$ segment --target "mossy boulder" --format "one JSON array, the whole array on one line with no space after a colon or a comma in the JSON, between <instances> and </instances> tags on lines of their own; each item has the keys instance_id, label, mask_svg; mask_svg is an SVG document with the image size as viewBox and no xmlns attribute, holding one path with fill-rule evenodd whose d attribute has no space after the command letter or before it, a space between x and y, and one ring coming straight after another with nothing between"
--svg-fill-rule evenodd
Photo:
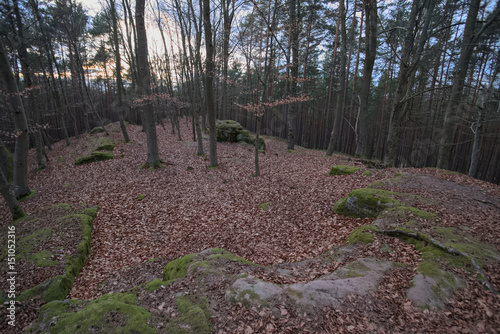
<instances>
[{"instance_id":1,"label":"mossy boulder","mask_svg":"<svg viewBox=\"0 0 500 334\"><path fill-rule=\"evenodd\" d=\"M351 191L346 198L341 199L336 202L334 209L336 213L346 216L360 218L376 218L383 212L400 213L409 214L426 219L431 219L435 217L435 215L407 205L397 200L396 197L403 197L408 195L401 193L393 192L385 190L372 188L363 188Z\"/></svg>"},{"instance_id":2,"label":"mossy boulder","mask_svg":"<svg viewBox=\"0 0 500 334\"><path fill-rule=\"evenodd\" d=\"M245 129L241 124L233 120L217 120L216 124L217 134L217 141L222 142L241 142L250 144L253 146L255 145L256 135ZM259 151L265 151L266 147L265 140L261 137L259 137Z\"/></svg>"},{"instance_id":3,"label":"mossy boulder","mask_svg":"<svg viewBox=\"0 0 500 334\"><path fill-rule=\"evenodd\" d=\"M36 333L42 332L59 333L131 333L152 334L157 332L146 323L150 317L150 313L142 307L136 305L136 296L131 294L121 293L116 293L105 295L93 301L89 302L77 300L56 300L42 306L39 316L30 331Z\"/></svg>"},{"instance_id":4,"label":"mossy boulder","mask_svg":"<svg viewBox=\"0 0 500 334\"><path fill-rule=\"evenodd\" d=\"M97 145L97 149L96 147L95 151L113 151L115 146L109 137L100 137L98 140Z\"/></svg>"},{"instance_id":5,"label":"mossy boulder","mask_svg":"<svg viewBox=\"0 0 500 334\"><path fill-rule=\"evenodd\" d=\"M98 161L101 161L113 159L113 153L111 152L107 152L95 151L90 154L90 155L77 158L73 164L78 165L90 163Z\"/></svg>"},{"instance_id":6,"label":"mossy boulder","mask_svg":"<svg viewBox=\"0 0 500 334\"><path fill-rule=\"evenodd\" d=\"M336 165L332 167L329 173L329 175L348 175L353 173L359 170L361 168L357 167L344 165Z\"/></svg>"},{"instance_id":7,"label":"mossy boulder","mask_svg":"<svg viewBox=\"0 0 500 334\"><path fill-rule=\"evenodd\" d=\"M181 295L176 297L176 301L177 311L179 312L179 316L169 322L166 328L168 333L188 333L199 334L210 333L210 324L209 322L210 314L208 310L208 301L206 297L197 295Z\"/></svg>"},{"instance_id":8,"label":"mossy boulder","mask_svg":"<svg viewBox=\"0 0 500 334\"><path fill-rule=\"evenodd\" d=\"M105 132L104 128L101 126L97 127L96 127L89 131L91 132L88 133L93 134L101 133Z\"/></svg>"},{"instance_id":9,"label":"mossy boulder","mask_svg":"<svg viewBox=\"0 0 500 334\"><path fill-rule=\"evenodd\" d=\"M91 148L87 152L87 153L77 158L74 163L76 165L86 164L98 161L101 161L113 159L113 155L112 151L114 150L114 144L109 137L100 137L96 139L92 139L92 144Z\"/></svg>"}]
</instances>

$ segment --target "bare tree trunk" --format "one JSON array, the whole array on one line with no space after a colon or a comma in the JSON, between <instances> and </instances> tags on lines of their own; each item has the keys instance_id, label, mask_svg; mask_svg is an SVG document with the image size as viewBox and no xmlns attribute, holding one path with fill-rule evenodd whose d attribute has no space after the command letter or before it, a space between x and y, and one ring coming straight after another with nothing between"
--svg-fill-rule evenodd
<instances>
[{"instance_id":1,"label":"bare tree trunk","mask_svg":"<svg viewBox=\"0 0 500 334\"><path fill-rule=\"evenodd\" d=\"M125 107L123 101L123 84L121 72L122 71L120 50L118 37L118 33L117 16L116 9L115 0L109 0L110 7L112 19L112 26L113 42L115 50L116 81L117 87L117 97L118 101L117 106L119 118L120 127L126 143L130 141L128 133L124 121Z\"/></svg>"},{"instance_id":2,"label":"bare tree trunk","mask_svg":"<svg viewBox=\"0 0 500 334\"><path fill-rule=\"evenodd\" d=\"M327 151L327 156L332 156L334 150L338 149L339 137L341 130L344 108L344 97L346 93L346 74L347 52L346 23L346 15L345 11L344 0L339 0L339 15L340 21L338 25L340 27L341 39L341 50L340 55L341 59L340 70L340 87L336 103L334 123Z\"/></svg>"},{"instance_id":3,"label":"bare tree trunk","mask_svg":"<svg viewBox=\"0 0 500 334\"><path fill-rule=\"evenodd\" d=\"M146 97L151 95L150 73L148 57L148 53L147 36L145 26L145 0L136 0L136 18L137 40L137 52L138 74L139 78L138 85L140 94ZM149 102L143 107L144 121L147 131L147 158L146 163L150 165L154 165L161 162L159 155L157 139L156 126L153 107Z\"/></svg>"},{"instance_id":4,"label":"bare tree trunk","mask_svg":"<svg viewBox=\"0 0 500 334\"><path fill-rule=\"evenodd\" d=\"M12 154L11 153L7 148L4 143L0 139L0 170L3 172L4 176L9 184L11 184L13 180L13 169L14 167Z\"/></svg>"},{"instance_id":5,"label":"bare tree trunk","mask_svg":"<svg viewBox=\"0 0 500 334\"><path fill-rule=\"evenodd\" d=\"M210 168L218 166L217 155L216 127L215 120L215 107L213 87L214 67L214 48L212 36L212 28L210 14L211 14L210 7L210 0L203 0L203 12L205 36L206 56L205 67L206 65L205 82L205 90L206 102L208 111L209 133Z\"/></svg>"},{"instance_id":6,"label":"bare tree trunk","mask_svg":"<svg viewBox=\"0 0 500 334\"><path fill-rule=\"evenodd\" d=\"M0 170L0 191L10 211L12 216L12 221L26 216L14 194L2 170Z\"/></svg>"},{"instance_id":7,"label":"bare tree trunk","mask_svg":"<svg viewBox=\"0 0 500 334\"><path fill-rule=\"evenodd\" d=\"M298 66L299 56L298 51L299 47L298 42L299 29L298 22L299 18L297 14L300 6L300 0L290 0L289 2L290 36L289 41L291 48L292 55L291 72L292 79L290 83L290 96L294 97L296 94L297 86L295 81L298 76ZM293 150L295 142L295 125L296 111L297 107L296 103L291 103L288 108L288 115L287 119L288 123L287 146L288 150Z\"/></svg>"},{"instance_id":8,"label":"bare tree trunk","mask_svg":"<svg viewBox=\"0 0 500 334\"><path fill-rule=\"evenodd\" d=\"M358 122L357 144L356 155L365 158L371 158L372 153L370 152L369 145L370 136L369 135L369 125L368 102L370 94L370 87L372 79L372 74L376 57L377 39L377 4L376 0L364 0L363 3L365 8L366 24L365 33L366 37L365 58L363 73L363 83L360 95L360 110L357 122Z\"/></svg>"},{"instance_id":9,"label":"bare tree trunk","mask_svg":"<svg viewBox=\"0 0 500 334\"><path fill-rule=\"evenodd\" d=\"M13 111L12 112L16 135L14 157L14 172L13 179L14 193L17 199L27 195L31 193L28 183L28 161L29 137L27 121L23 103L21 99L15 79L10 67L3 41L0 40L0 79L6 92Z\"/></svg>"}]
</instances>

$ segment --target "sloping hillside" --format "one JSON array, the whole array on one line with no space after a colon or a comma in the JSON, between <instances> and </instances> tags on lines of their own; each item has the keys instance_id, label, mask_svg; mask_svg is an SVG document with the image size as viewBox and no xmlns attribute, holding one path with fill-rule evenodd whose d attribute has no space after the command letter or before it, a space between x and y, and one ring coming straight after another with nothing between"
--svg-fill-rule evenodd
<instances>
[{"instance_id":1,"label":"sloping hillside","mask_svg":"<svg viewBox=\"0 0 500 334\"><path fill-rule=\"evenodd\" d=\"M151 313L147 324L153 331L164 332L173 328L192 330L197 326L183 317L196 303L205 316L212 332L296 332L300 330L347 332L401 330L432 331L454 328L459 332L469 330L489 332L500 325L500 299L482 285L486 276L494 289L500 290L500 269L498 252L500 245L500 187L464 176L434 169L369 169L361 161L340 155L326 158L324 152L299 148L291 153L286 150L286 142L266 137L267 153L260 156L262 177L253 177L253 148L240 144L220 143L218 147L220 168L210 169L206 157L196 156L196 143L191 142L189 128L182 127L184 142L159 126L158 131L160 155L167 163L160 170L140 169L145 160L145 135L138 126L128 126L132 143L122 143L120 132L111 132L114 144L113 159L75 166L75 160L89 151L89 137L98 138L103 134L85 135L68 147L58 142L49 154L51 162L46 170L36 171L35 160L31 159L30 185L37 195L22 205L30 216L39 215L48 207L61 203L100 206L93 224L92 251L88 261L70 291L69 298L89 299L139 286L130 296L112 295L125 305L134 305ZM335 203L354 190L367 188L376 195L376 203L386 203L381 194L391 197L385 207L370 218L349 217L334 211ZM183 256L203 252L182 266L184 275L170 277L162 271L166 264ZM451 255L429 242L429 238L470 256L485 272L479 273L467 256ZM328 175L334 165L359 167L353 174ZM39 321L38 332L49 330L43 316L54 318L53 309L46 308ZM61 319L86 308L82 305L65 310ZM179 292L197 299L184 303L178 300ZM120 314L109 321L119 324L131 315ZM353 280L364 284L365 289L350 288ZM339 289L346 291L325 296L320 293ZM2 202L0 216L9 217ZM21 292L31 287L19 282ZM105 332L105 328L95 324L97 331Z\"/></svg>"}]
</instances>

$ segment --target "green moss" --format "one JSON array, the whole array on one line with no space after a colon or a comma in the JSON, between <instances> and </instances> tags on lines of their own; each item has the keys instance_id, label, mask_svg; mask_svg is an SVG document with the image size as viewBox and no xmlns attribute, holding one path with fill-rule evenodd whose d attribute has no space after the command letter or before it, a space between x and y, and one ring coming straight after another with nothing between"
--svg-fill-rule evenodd
<instances>
[{"instance_id":1,"label":"green moss","mask_svg":"<svg viewBox=\"0 0 500 334\"><path fill-rule=\"evenodd\" d=\"M59 263L56 261L50 260L51 255L53 254L46 250L43 250L31 255L27 258L34 261L38 268L39 267L46 267L54 265Z\"/></svg>"},{"instance_id":2,"label":"green moss","mask_svg":"<svg viewBox=\"0 0 500 334\"><path fill-rule=\"evenodd\" d=\"M372 173L368 170L367 170L363 172L363 176L370 176L371 174Z\"/></svg>"},{"instance_id":3,"label":"green moss","mask_svg":"<svg viewBox=\"0 0 500 334\"><path fill-rule=\"evenodd\" d=\"M34 245L39 243L45 240L52 235L53 231L51 228L43 228L36 231L30 235L22 238L17 242L16 253L16 260L21 260L26 258L28 254L32 252Z\"/></svg>"},{"instance_id":4,"label":"green moss","mask_svg":"<svg viewBox=\"0 0 500 334\"><path fill-rule=\"evenodd\" d=\"M390 205L394 206L394 204L399 203L392 197L396 194L389 191L378 189L365 188L363 189L358 189L351 191L347 197L336 202L334 209L336 213L352 217L369 217L374 218Z\"/></svg>"},{"instance_id":5,"label":"green moss","mask_svg":"<svg viewBox=\"0 0 500 334\"><path fill-rule=\"evenodd\" d=\"M91 207L93 208L88 208L84 209L84 214L90 216L95 219L97 215L98 208L96 207Z\"/></svg>"},{"instance_id":6,"label":"green moss","mask_svg":"<svg viewBox=\"0 0 500 334\"><path fill-rule=\"evenodd\" d=\"M12 216L13 221L18 221L18 220L23 218L27 216L20 206L14 206Z\"/></svg>"},{"instance_id":7,"label":"green moss","mask_svg":"<svg viewBox=\"0 0 500 334\"><path fill-rule=\"evenodd\" d=\"M50 324L50 333L87 333L91 332L106 333L139 333L144 334L157 332L146 323L150 317L150 313L143 308L136 305L136 298L133 294L118 293L103 296L95 300L87 303L70 301L54 301L42 306L39 317L32 329L35 332L41 331Z\"/></svg>"},{"instance_id":8,"label":"green moss","mask_svg":"<svg viewBox=\"0 0 500 334\"><path fill-rule=\"evenodd\" d=\"M26 194L24 195L20 198L17 200L20 202L28 200L32 198L36 195L36 190L32 189L29 194Z\"/></svg>"},{"instance_id":9,"label":"green moss","mask_svg":"<svg viewBox=\"0 0 500 334\"><path fill-rule=\"evenodd\" d=\"M170 281L166 281L168 282L163 281L160 279L155 279L151 281L146 283L145 284L145 289L149 292L155 291L163 286L166 286L170 284L172 282Z\"/></svg>"},{"instance_id":10,"label":"green moss","mask_svg":"<svg viewBox=\"0 0 500 334\"><path fill-rule=\"evenodd\" d=\"M346 241L346 243L352 244L361 243L370 243L374 242L374 237L372 233L369 231L377 231L378 229L376 226L372 225L366 225L358 228L353 231L349 236Z\"/></svg>"},{"instance_id":11,"label":"green moss","mask_svg":"<svg viewBox=\"0 0 500 334\"><path fill-rule=\"evenodd\" d=\"M170 262L164 267L163 274L163 280L166 281L172 280L184 277L186 276L188 267L192 264L193 260L193 255L190 254Z\"/></svg>"},{"instance_id":12,"label":"green moss","mask_svg":"<svg viewBox=\"0 0 500 334\"><path fill-rule=\"evenodd\" d=\"M49 210L52 209L58 209L58 208L69 211L73 209L74 208L70 205L65 203L61 203L54 205L48 208Z\"/></svg>"},{"instance_id":13,"label":"green moss","mask_svg":"<svg viewBox=\"0 0 500 334\"><path fill-rule=\"evenodd\" d=\"M147 195L141 194L137 196L137 200L140 201L142 201L145 197Z\"/></svg>"},{"instance_id":14,"label":"green moss","mask_svg":"<svg viewBox=\"0 0 500 334\"><path fill-rule=\"evenodd\" d=\"M91 134L102 133L106 131L104 129L101 125L100 127L96 127L92 129L89 133Z\"/></svg>"},{"instance_id":15,"label":"green moss","mask_svg":"<svg viewBox=\"0 0 500 334\"><path fill-rule=\"evenodd\" d=\"M268 205L272 202L266 202L261 204L260 205L259 207L263 210L266 211L268 209Z\"/></svg>"},{"instance_id":16,"label":"green moss","mask_svg":"<svg viewBox=\"0 0 500 334\"><path fill-rule=\"evenodd\" d=\"M245 264L254 265L256 264L252 262L240 257L235 256L232 254L228 252L224 251L224 253L218 254L214 254L209 257L212 259L223 259L240 262Z\"/></svg>"},{"instance_id":17,"label":"green moss","mask_svg":"<svg viewBox=\"0 0 500 334\"><path fill-rule=\"evenodd\" d=\"M252 300L256 301L260 301L260 296L254 291L250 289L246 289L239 292L237 300L241 302L243 306L248 307L252 306L251 305L250 301Z\"/></svg>"},{"instance_id":18,"label":"green moss","mask_svg":"<svg viewBox=\"0 0 500 334\"><path fill-rule=\"evenodd\" d=\"M357 167L344 165L337 165L332 167L329 173L329 175L348 175L353 173L359 170L361 168Z\"/></svg>"},{"instance_id":19,"label":"green moss","mask_svg":"<svg viewBox=\"0 0 500 334\"><path fill-rule=\"evenodd\" d=\"M113 153L111 152L105 152L95 151L90 154L92 155L84 156L80 157L75 160L74 164L77 165L85 164L94 162L98 161L102 161L106 160L113 159Z\"/></svg>"},{"instance_id":20,"label":"green moss","mask_svg":"<svg viewBox=\"0 0 500 334\"><path fill-rule=\"evenodd\" d=\"M434 214L420 210L402 203L395 198L400 197L411 196L401 193L393 192L381 189L369 188L363 188L351 191L348 195L348 197L338 200L335 204L334 209L336 213L351 217L362 218L368 217L371 218L375 218L385 211L389 214L393 215L414 216L426 219L431 219L436 217Z\"/></svg>"},{"instance_id":21,"label":"green moss","mask_svg":"<svg viewBox=\"0 0 500 334\"><path fill-rule=\"evenodd\" d=\"M148 169L153 170L157 169L161 169L165 166L163 166L164 162L160 160L154 163L146 163L141 166L140 169Z\"/></svg>"},{"instance_id":22,"label":"green moss","mask_svg":"<svg viewBox=\"0 0 500 334\"><path fill-rule=\"evenodd\" d=\"M97 143L97 148L93 151L113 151L115 145L114 145L109 137L99 137Z\"/></svg>"},{"instance_id":23,"label":"green moss","mask_svg":"<svg viewBox=\"0 0 500 334\"><path fill-rule=\"evenodd\" d=\"M209 321L210 315L208 309L208 301L205 296L193 295L181 295L176 298L176 304L179 315L168 323L166 327L166 333L192 333L194 334L201 333L199 334L210 333L210 325Z\"/></svg>"}]
</instances>

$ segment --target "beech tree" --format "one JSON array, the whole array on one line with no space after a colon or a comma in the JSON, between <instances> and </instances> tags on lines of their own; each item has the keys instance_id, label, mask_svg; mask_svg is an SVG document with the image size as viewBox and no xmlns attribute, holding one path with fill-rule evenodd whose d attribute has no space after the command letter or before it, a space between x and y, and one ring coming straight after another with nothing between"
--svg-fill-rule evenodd
<instances>
[{"instance_id":1,"label":"beech tree","mask_svg":"<svg viewBox=\"0 0 500 334\"><path fill-rule=\"evenodd\" d=\"M0 79L10 105L14 122L15 143L14 158L14 163L13 184L15 197L19 199L31 193L28 183L28 161L29 139L28 125L23 103L16 81L10 67L9 62L3 40L0 39Z\"/></svg>"},{"instance_id":2,"label":"beech tree","mask_svg":"<svg viewBox=\"0 0 500 334\"><path fill-rule=\"evenodd\" d=\"M145 23L145 0L136 0L136 10L135 14L137 31L137 46L138 82L138 87L140 96L147 97L151 95L150 70L148 58L148 47ZM143 115L143 119L146 131L147 139L147 156L146 163L151 166L153 166L161 162L158 149L156 126L152 104L146 99L144 104L142 105Z\"/></svg>"},{"instance_id":3,"label":"beech tree","mask_svg":"<svg viewBox=\"0 0 500 334\"><path fill-rule=\"evenodd\" d=\"M208 113L209 135L210 167L214 167L218 165L217 156L217 145L215 117L215 105L213 88L214 66L214 48L212 36L211 12L210 7L210 0L203 0L203 13L205 37L206 56L205 65L205 96Z\"/></svg>"}]
</instances>

